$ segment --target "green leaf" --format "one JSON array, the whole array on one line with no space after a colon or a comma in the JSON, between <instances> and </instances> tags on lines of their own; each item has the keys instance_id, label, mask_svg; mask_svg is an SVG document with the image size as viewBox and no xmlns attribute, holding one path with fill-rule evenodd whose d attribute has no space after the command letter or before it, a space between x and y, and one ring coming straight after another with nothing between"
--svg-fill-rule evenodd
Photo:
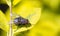
<instances>
[{"instance_id":1,"label":"green leaf","mask_svg":"<svg viewBox=\"0 0 60 36\"><path fill-rule=\"evenodd\" d=\"M22 1L23 0L19 0L15 1L17 0L12 0L13 7L14 6L18 4L18 3Z\"/></svg>"},{"instance_id":2,"label":"green leaf","mask_svg":"<svg viewBox=\"0 0 60 36\"><path fill-rule=\"evenodd\" d=\"M5 16L0 9L0 28L5 31L7 32L9 29L9 25L7 20Z\"/></svg>"},{"instance_id":3,"label":"green leaf","mask_svg":"<svg viewBox=\"0 0 60 36\"><path fill-rule=\"evenodd\" d=\"M7 0L0 0L0 5L2 3L7 4L6 1Z\"/></svg>"}]
</instances>

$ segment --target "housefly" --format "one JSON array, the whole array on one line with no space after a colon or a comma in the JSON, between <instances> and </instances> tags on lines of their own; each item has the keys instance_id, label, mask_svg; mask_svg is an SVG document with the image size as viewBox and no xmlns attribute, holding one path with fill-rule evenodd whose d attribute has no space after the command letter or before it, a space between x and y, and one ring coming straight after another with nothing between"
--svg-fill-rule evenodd
<instances>
[{"instance_id":1,"label":"housefly","mask_svg":"<svg viewBox=\"0 0 60 36\"><path fill-rule=\"evenodd\" d=\"M14 22L15 25L19 26L23 27L21 26L26 26L26 27L31 25L28 19L26 19L20 16L20 17L15 18L13 22Z\"/></svg>"}]
</instances>

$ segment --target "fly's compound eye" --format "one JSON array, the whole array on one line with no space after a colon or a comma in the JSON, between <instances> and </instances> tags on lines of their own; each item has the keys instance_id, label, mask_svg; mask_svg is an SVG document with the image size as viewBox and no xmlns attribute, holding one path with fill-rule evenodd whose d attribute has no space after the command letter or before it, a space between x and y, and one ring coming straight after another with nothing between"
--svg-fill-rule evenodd
<instances>
[{"instance_id":1,"label":"fly's compound eye","mask_svg":"<svg viewBox=\"0 0 60 36\"><path fill-rule=\"evenodd\" d=\"M14 19L14 24L21 27L29 27L31 25L28 19L26 19L22 17L18 17Z\"/></svg>"}]
</instances>

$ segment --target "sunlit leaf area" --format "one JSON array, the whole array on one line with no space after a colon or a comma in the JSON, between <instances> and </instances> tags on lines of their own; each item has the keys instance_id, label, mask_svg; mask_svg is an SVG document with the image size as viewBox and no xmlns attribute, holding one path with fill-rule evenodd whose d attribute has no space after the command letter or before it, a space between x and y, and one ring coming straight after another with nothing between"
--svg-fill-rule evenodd
<instances>
[{"instance_id":1,"label":"sunlit leaf area","mask_svg":"<svg viewBox=\"0 0 60 36\"><path fill-rule=\"evenodd\" d=\"M0 0L0 36L12 36L10 35L15 36L60 36L60 0ZM9 30L12 29L12 34L10 33L11 31ZM11 28L10 28L10 24L12 24ZM12 13L12 17L11 15Z\"/></svg>"}]
</instances>

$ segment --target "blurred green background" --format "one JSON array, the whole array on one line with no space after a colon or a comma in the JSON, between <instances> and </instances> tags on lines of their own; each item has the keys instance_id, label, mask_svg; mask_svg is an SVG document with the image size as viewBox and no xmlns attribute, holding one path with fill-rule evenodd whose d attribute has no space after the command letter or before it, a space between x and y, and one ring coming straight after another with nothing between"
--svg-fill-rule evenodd
<instances>
[{"instance_id":1,"label":"blurred green background","mask_svg":"<svg viewBox=\"0 0 60 36\"><path fill-rule=\"evenodd\" d=\"M30 29L26 31L20 32L18 30L18 33L15 33L14 36L60 36L60 0L11 0L12 2L11 1L12 5L12 12L22 16L25 17L30 15L28 14L34 13L34 11L30 11L30 9L35 8L41 8L40 14L37 12L39 11L36 11L38 15L38 16L30 19L33 19L30 21L33 21L34 18L38 19L38 21L36 20L33 22L31 23L35 23L34 27L33 27ZM1 10L0 13L0 36L8 36L6 35L7 33L8 30L9 32L9 25L8 24L10 23L8 23L10 20L10 14L9 10L10 12L9 8L9 7L5 10L5 12L2 11L1 8L0 9ZM9 6L6 1L4 0L0 0L0 4L6 4L8 6ZM16 27L14 24L13 29L16 29ZM38 18L39 15L41 16L39 17ZM0 6L1 6L2 5L0 5ZM3 7L3 9L4 9L4 8ZM25 14L25 12L26 12L26 13ZM35 22L36 21L38 22ZM3 25L3 26L2 27L2 25ZM3 35L3 34L4 34L5 35Z\"/></svg>"}]
</instances>

